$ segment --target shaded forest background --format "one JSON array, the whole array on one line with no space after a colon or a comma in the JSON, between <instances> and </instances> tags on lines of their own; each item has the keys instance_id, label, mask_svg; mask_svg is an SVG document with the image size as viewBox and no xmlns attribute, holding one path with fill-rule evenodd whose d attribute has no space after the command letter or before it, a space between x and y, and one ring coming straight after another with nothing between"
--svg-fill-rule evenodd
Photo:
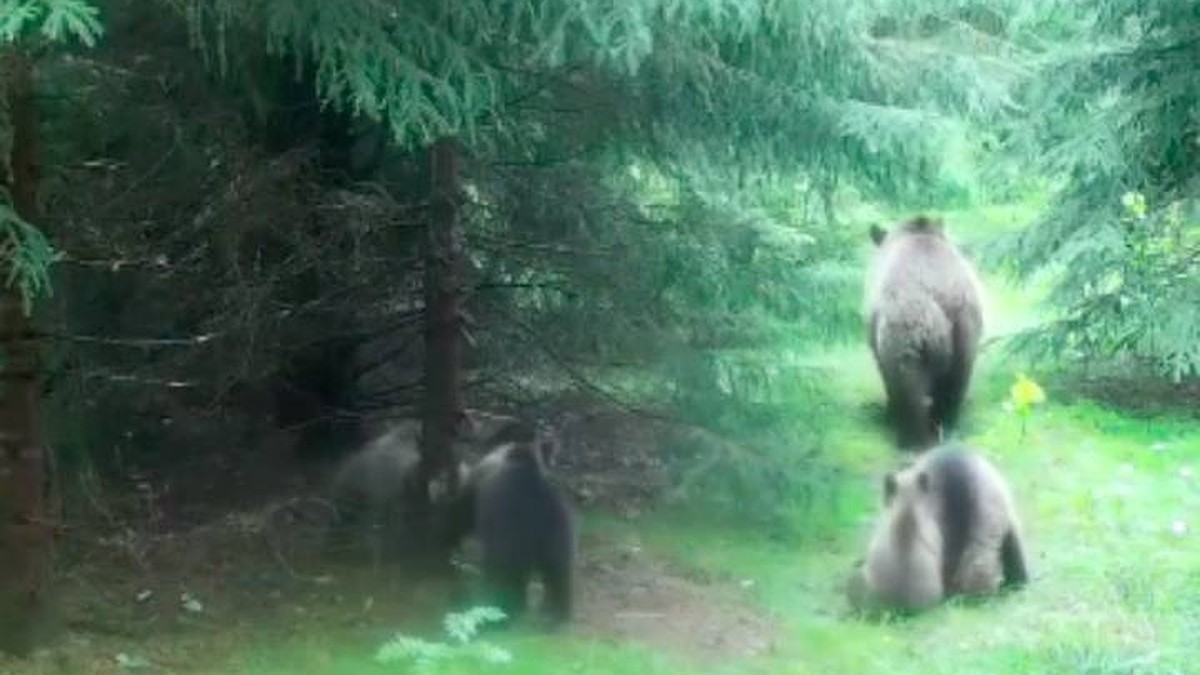
<instances>
[{"instance_id":1,"label":"shaded forest background","mask_svg":"<svg viewBox=\"0 0 1200 675\"><path fill-rule=\"evenodd\" d=\"M1033 226L973 251L986 267L1046 288L1044 321L997 345L1042 368L1107 378L1096 390L1161 391L1194 403L1200 364L1200 227L1195 213L1200 15L1195 2L920 2L551 2L371 3L105 0L93 3L104 31L92 48L50 41L34 30L55 2L16 3L34 9L3 33L35 58L41 174L37 225L59 254L48 269L51 293L34 301L34 321L45 332L44 425L65 495L66 561L91 549L82 538L161 534L321 488L331 464L396 420L421 414L424 349L422 248L430 217L429 143L452 136L461 150L467 322L463 393L469 406L555 421L567 441L562 475L579 503L635 512L664 501L748 521L779 537L800 537L818 506L834 500L838 464L827 459L826 417L841 414L822 388L828 371L804 358L810 346L860 342L862 265L869 223L1016 202L1036 214Z\"/></svg>"}]
</instances>

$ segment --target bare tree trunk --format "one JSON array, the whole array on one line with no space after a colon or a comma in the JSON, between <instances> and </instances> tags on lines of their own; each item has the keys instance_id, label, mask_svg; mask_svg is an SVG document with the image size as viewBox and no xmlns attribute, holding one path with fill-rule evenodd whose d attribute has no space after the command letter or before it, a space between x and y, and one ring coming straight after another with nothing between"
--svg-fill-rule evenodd
<instances>
[{"instance_id":1,"label":"bare tree trunk","mask_svg":"<svg viewBox=\"0 0 1200 675\"><path fill-rule=\"evenodd\" d=\"M461 303L463 239L460 220L459 150L455 138L442 138L430 147L431 205L424 251L425 347L424 381L425 395L422 434L422 464L426 480L444 472L452 490L458 490L454 442L464 415L461 387L462 353Z\"/></svg>"},{"instance_id":2,"label":"bare tree trunk","mask_svg":"<svg viewBox=\"0 0 1200 675\"><path fill-rule=\"evenodd\" d=\"M38 428L39 386L38 339L24 308L19 290L8 283L0 291L0 446L0 650L19 655L27 654L35 645L45 611L45 594L49 581L57 510L47 464L49 456L43 445ZM12 137L11 153L6 167L0 167L0 184L11 195L13 208L29 223L36 219L37 152L36 139L37 120L34 106L31 62L22 54L12 49L0 58L0 84L5 94ZM7 280L8 269L0 273Z\"/></svg>"}]
</instances>

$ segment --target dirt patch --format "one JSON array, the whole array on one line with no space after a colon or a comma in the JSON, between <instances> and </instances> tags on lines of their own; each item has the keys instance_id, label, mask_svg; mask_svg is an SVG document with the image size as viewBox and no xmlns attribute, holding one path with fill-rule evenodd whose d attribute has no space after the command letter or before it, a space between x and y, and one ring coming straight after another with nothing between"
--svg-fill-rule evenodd
<instances>
[{"instance_id":1,"label":"dirt patch","mask_svg":"<svg viewBox=\"0 0 1200 675\"><path fill-rule=\"evenodd\" d=\"M592 541L586 553L581 573L580 628L587 633L611 640L641 644L705 664L731 659L751 657L772 651L775 630L770 621L741 602L733 589L700 583L684 576L632 546L606 541Z\"/></svg>"},{"instance_id":2,"label":"dirt patch","mask_svg":"<svg viewBox=\"0 0 1200 675\"><path fill-rule=\"evenodd\" d=\"M121 655L147 661L155 672L210 672L252 644L276 644L286 639L325 640L331 650L361 647L364 660L395 630L440 637L440 619L463 601L464 585L444 568L416 571L395 565L337 564L302 553L316 538L312 524L323 516L296 506L320 501L321 469L289 462L293 443L283 436L247 452L210 442L211 452L188 467L164 465L138 474L77 506L72 530L61 551L57 602L66 632L37 667L10 669L0 660L0 675L10 672L129 673ZM574 632L605 641L634 643L706 664L764 653L772 648L773 628L768 619L750 609L736 588L708 582L667 565L637 546L591 535L581 543ZM663 422L592 402L585 407L574 401L574 421L560 429L564 446L554 475L578 505L630 517L654 507L669 483L659 448L673 429ZM179 423L173 432L185 437L194 429Z\"/></svg>"},{"instance_id":3,"label":"dirt patch","mask_svg":"<svg viewBox=\"0 0 1200 675\"><path fill-rule=\"evenodd\" d=\"M150 537L100 538L60 577L58 600L66 630L52 650L35 665L0 662L0 673L78 672L103 673L130 672L125 657L151 663L155 672L209 672L253 644L272 644L310 634L330 641L331 649L358 645L366 661L381 642L398 629L420 635L438 635L440 618L461 600L464 586L451 575L416 573L392 566L326 565L315 575L299 578L280 566L255 523L264 522L261 513L227 517L189 532ZM637 547L607 538L589 537L582 543L578 582L577 615L571 632L606 641L634 643L706 665L761 654L772 649L773 625L738 597L738 589L692 579Z\"/></svg>"}]
</instances>

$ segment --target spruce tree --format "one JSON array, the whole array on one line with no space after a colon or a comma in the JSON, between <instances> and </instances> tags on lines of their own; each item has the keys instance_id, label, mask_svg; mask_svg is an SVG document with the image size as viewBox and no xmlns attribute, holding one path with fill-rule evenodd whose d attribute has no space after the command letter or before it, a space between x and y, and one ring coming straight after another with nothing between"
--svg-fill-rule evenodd
<instances>
[{"instance_id":1,"label":"spruce tree","mask_svg":"<svg viewBox=\"0 0 1200 675\"><path fill-rule=\"evenodd\" d=\"M219 71L237 75L238 51L256 45L315 73L315 86L326 103L388 127L398 148L416 150L451 137L473 163L467 175L476 209L464 213L488 301L514 321L490 344L539 343L543 349L526 350L582 378L578 362L602 363L606 354L653 364L700 423L723 433L752 430L757 444L770 445L765 418L781 416L785 403L756 403L766 389L803 379L776 363L729 356L730 350L781 338L854 334L853 290L858 280L846 251L858 238L832 226L838 198L849 193L927 206L946 181L946 147L961 143L966 124L993 121L1011 105L1009 86L1019 73L1003 57L1007 46L999 11L972 13L970 3L862 2L779 3L756 0L545 0L377 3L364 0L192 0L183 3L194 40ZM660 185L665 206L648 213L644 203ZM988 44L984 59L973 55L980 42Z\"/></svg>"},{"instance_id":2,"label":"spruce tree","mask_svg":"<svg viewBox=\"0 0 1200 675\"><path fill-rule=\"evenodd\" d=\"M1200 125L1194 112L1200 104L1200 76L1193 65L1200 54L1200 4L1193 2L1138 2L1118 0L1090 6L1048 2L1036 33L1045 37L1029 46L1039 51L1036 74L1027 84L1021 98L1029 113L1024 123L1011 129L1010 146L1050 180L1055 196L1045 217L1015 242L1014 253L1022 271L1048 268L1058 276L1051 300L1058 313L1049 326L1025 337L1024 344L1052 355L1072 354L1091 361L1124 356L1148 363L1175 380L1200 374L1200 219L1195 202L1200 163L1197 159Z\"/></svg>"},{"instance_id":3,"label":"spruce tree","mask_svg":"<svg viewBox=\"0 0 1200 675\"><path fill-rule=\"evenodd\" d=\"M38 227L38 125L32 52L43 42L76 39L91 45L101 32L93 7L79 0L22 0L0 4L0 157L0 232L4 241L0 259L5 286L0 291L0 485L0 650L19 655L27 655L41 637L54 540L57 533L55 489L49 450L43 446L39 427L40 367L38 356L40 341L30 319L33 301L48 290L53 251Z\"/></svg>"}]
</instances>

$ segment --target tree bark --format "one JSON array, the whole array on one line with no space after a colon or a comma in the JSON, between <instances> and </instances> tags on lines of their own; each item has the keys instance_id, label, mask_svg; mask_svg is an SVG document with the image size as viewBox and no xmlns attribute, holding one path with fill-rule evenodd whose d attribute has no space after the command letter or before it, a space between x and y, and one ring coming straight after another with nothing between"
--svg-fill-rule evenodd
<instances>
[{"instance_id":1,"label":"tree bark","mask_svg":"<svg viewBox=\"0 0 1200 675\"><path fill-rule=\"evenodd\" d=\"M38 429L39 377L38 338L25 311L19 289L8 283L0 290L0 490L0 650L17 655L26 655L41 637L52 558L57 508L48 467L49 456ZM13 207L26 222L34 222L37 217L37 119L34 105L32 66L28 58L14 49L0 56L0 88L6 97L12 140L7 166L0 167L0 183L11 197ZM0 277L8 279L8 269L0 271Z\"/></svg>"},{"instance_id":2,"label":"tree bark","mask_svg":"<svg viewBox=\"0 0 1200 675\"><path fill-rule=\"evenodd\" d=\"M425 480L444 473L451 491L457 491L458 459L455 455L455 442L464 414L461 386L462 352L462 316L461 307L463 236L460 220L459 148L454 138L441 138L429 150L431 198L424 253L425 347L424 380L425 395L422 434L422 464Z\"/></svg>"}]
</instances>

